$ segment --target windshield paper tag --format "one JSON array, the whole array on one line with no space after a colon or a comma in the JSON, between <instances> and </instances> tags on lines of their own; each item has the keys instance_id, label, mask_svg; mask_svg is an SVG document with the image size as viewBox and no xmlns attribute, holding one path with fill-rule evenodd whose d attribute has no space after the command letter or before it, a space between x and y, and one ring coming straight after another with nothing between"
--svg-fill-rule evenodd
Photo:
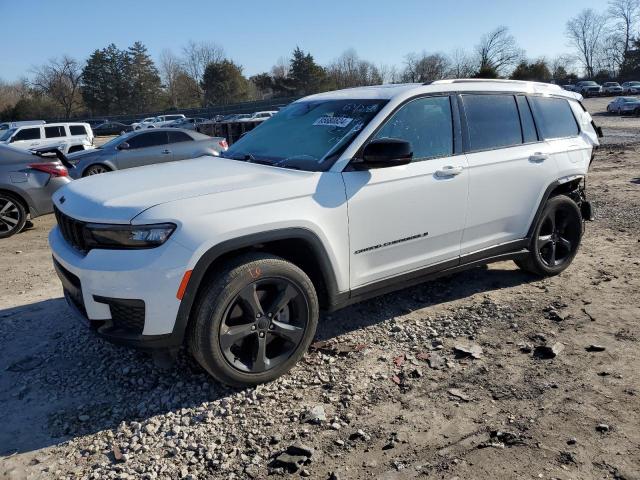
<instances>
[{"instance_id":1,"label":"windshield paper tag","mask_svg":"<svg viewBox=\"0 0 640 480\"><path fill-rule=\"evenodd\" d=\"M312 125L325 126L336 127L340 128L344 128L352 122L353 118L346 117L342 117L322 116L315 121Z\"/></svg>"}]
</instances>

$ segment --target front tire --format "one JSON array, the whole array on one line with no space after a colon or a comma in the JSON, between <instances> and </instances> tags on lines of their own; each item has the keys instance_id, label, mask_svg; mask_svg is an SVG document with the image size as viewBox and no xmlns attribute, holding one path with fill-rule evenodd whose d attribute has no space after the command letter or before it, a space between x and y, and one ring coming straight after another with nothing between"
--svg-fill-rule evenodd
<instances>
[{"instance_id":1,"label":"front tire","mask_svg":"<svg viewBox=\"0 0 640 480\"><path fill-rule=\"evenodd\" d=\"M25 207L21 201L14 196L0 191L0 238L7 238L20 232L25 226L27 219L27 212Z\"/></svg>"},{"instance_id":2,"label":"front tire","mask_svg":"<svg viewBox=\"0 0 640 480\"><path fill-rule=\"evenodd\" d=\"M562 272L570 265L578 251L583 231L583 220L579 207L575 202L565 195L559 195L549 199L534 229L529 250L529 254L525 259L516 260L516 264L522 269L541 276L553 276Z\"/></svg>"},{"instance_id":3,"label":"front tire","mask_svg":"<svg viewBox=\"0 0 640 480\"><path fill-rule=\"evenodd\" d=\"M95 164L90 166L84 171L82 176L84 177L96 175L110 172L112 170L111 169L101 164Z\"/></svg>"},{"instance_id":4,"label":"front tire","mask_svg":"<svg viewBox=\"0 0 640 480\"><path fill-rule=\"evenodd\" d=\"M188 345L195 359L217 380L230 386L243 387L271 381L289 371L302 357L314 337L319 315L319 307L316 291L309 277L297 266L275 255L255 253L242 256L222 266L218 274L203 285L188 332Z\"/></svg>"}]
</instances>

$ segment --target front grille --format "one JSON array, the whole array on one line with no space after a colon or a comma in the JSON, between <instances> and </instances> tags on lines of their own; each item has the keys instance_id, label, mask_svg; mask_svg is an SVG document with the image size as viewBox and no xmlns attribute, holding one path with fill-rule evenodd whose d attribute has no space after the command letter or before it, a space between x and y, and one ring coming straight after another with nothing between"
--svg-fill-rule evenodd
<instances>
[{"instance_id":1,"label":"front grille","mask_svg":"<svg viewBox=\"0 0 640 480\"><path fill-rule=\"evenodd\" d=\"M120 331L125 331L126 333L141 334L144 328L145 316L145 304L143 300L135 299L121 299L106 297L94 296L94 300L100 303L104 303L109 306L111 317L111 328Z\"/></svg>"},{"instance_id":2,"label":"front grille","mask_svg":"<svg viewBox=\"0 0 640 480\"><path fill-rule=\"evenodd\" d=\"M54 210L57 222L63 237L73 248L82 252L86 252L88 249L84 234L85 232L85 223L74 219L61 212L58 208L54 206Z\"/></svg>"}]
</instances>

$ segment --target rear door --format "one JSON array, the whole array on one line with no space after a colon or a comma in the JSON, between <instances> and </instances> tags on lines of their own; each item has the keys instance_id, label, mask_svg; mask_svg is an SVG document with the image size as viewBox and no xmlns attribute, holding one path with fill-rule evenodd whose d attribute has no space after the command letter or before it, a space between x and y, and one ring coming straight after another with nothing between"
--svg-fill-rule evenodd
<instances>
[{"instance_id":1,"label":"rear door","mask_svg":"<svg viewBox=\"0 0 640 480\"><path fill-rule=\"evenodd\" d=\"M527 98L523 95L473 93L460 96L464 114L465 147L469 169L469 208L461 248L462 255L478 252L494 247L509 248L507 243L523 239L526 235L534 213L547 186L556 179L557 169L553 147L544 142L538 134Z\"/></svg>"},{"instance_id":2,"label":"rear door","mask_svg":"<svg viewBox=\"0 0 640 480\"><path fill-rule=\"evenodd\" d=\"M69 143L69 139L66 131L64 125L46 125L43 127L44 133L44 138L41 143L41 146L53 147L57 147L66 154L68 149Z\"/></svg>"},{"instance_id":3,"label":"rear door","mask_svg":"<svg viewBox=\"0 0 640 480\"><path fill-rule=\"evenodd\" d=\"M169 144L168 146L172 153L172 160L181 160L191 158L193 157L194 149L195 144L191 136L184 132L176 130L168 132Z\"/></svg>"},{"instance_id":4,"label":"rear door","mask_svg":"<svg viewBox=\"0 0 640 480\"><path fill-rule=\"evenodd\" d=\"M172 154L168 144L167 131L162 131L146 130L139 134L129 138L127 141L129 148L118 151L116 162L120 169L128 168L164 162L172 160Z\"/></svg>"}]
</instances>

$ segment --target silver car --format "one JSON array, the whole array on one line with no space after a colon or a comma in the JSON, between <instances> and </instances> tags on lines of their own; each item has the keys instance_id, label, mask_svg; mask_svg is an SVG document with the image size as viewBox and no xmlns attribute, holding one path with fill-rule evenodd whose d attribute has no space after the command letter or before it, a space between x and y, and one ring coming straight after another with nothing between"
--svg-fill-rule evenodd
<instances>
[{"instance_id":1,"label":"silver car","mask_svg":"<svg viewBox=\"0 0 640 480\"><path fill-rule=\"evenodd\" d=\"M220 152L228 149L226 139L219 137L212 137L189 130L169 128L156 128L135 131L117 137L95 149L70 155L68 159L73 166L69 172L72 178L78 178L122 169L199 157L204 155L218 156Z\"/></svg>"},{"instance_id":2,"label":"silver car","mask_svg":"<svg viewBox=\"0 0 640 480\"><path fill-rule=\"evenodd\" d=\"M5 145L0 145L0 238L6 238L21 231L28 224L29 220L53 211L51 196L58 189L71 181L66 168L55 158L46 157L43 153L39 154Z\"/></svg>"},{"instance_id":3,"label":"silver car","mask_svg":"<svg viewBox=\"0 0 640 480\"><path fill-rule=\"evenodd\" d=\"M629 114L633 114L638 115L640 112L640 100L636 97L622 96L624 97L618 97L607 105L607 112L611 114L613 113L618 115Z\"/></svg>"}]
</instances>

